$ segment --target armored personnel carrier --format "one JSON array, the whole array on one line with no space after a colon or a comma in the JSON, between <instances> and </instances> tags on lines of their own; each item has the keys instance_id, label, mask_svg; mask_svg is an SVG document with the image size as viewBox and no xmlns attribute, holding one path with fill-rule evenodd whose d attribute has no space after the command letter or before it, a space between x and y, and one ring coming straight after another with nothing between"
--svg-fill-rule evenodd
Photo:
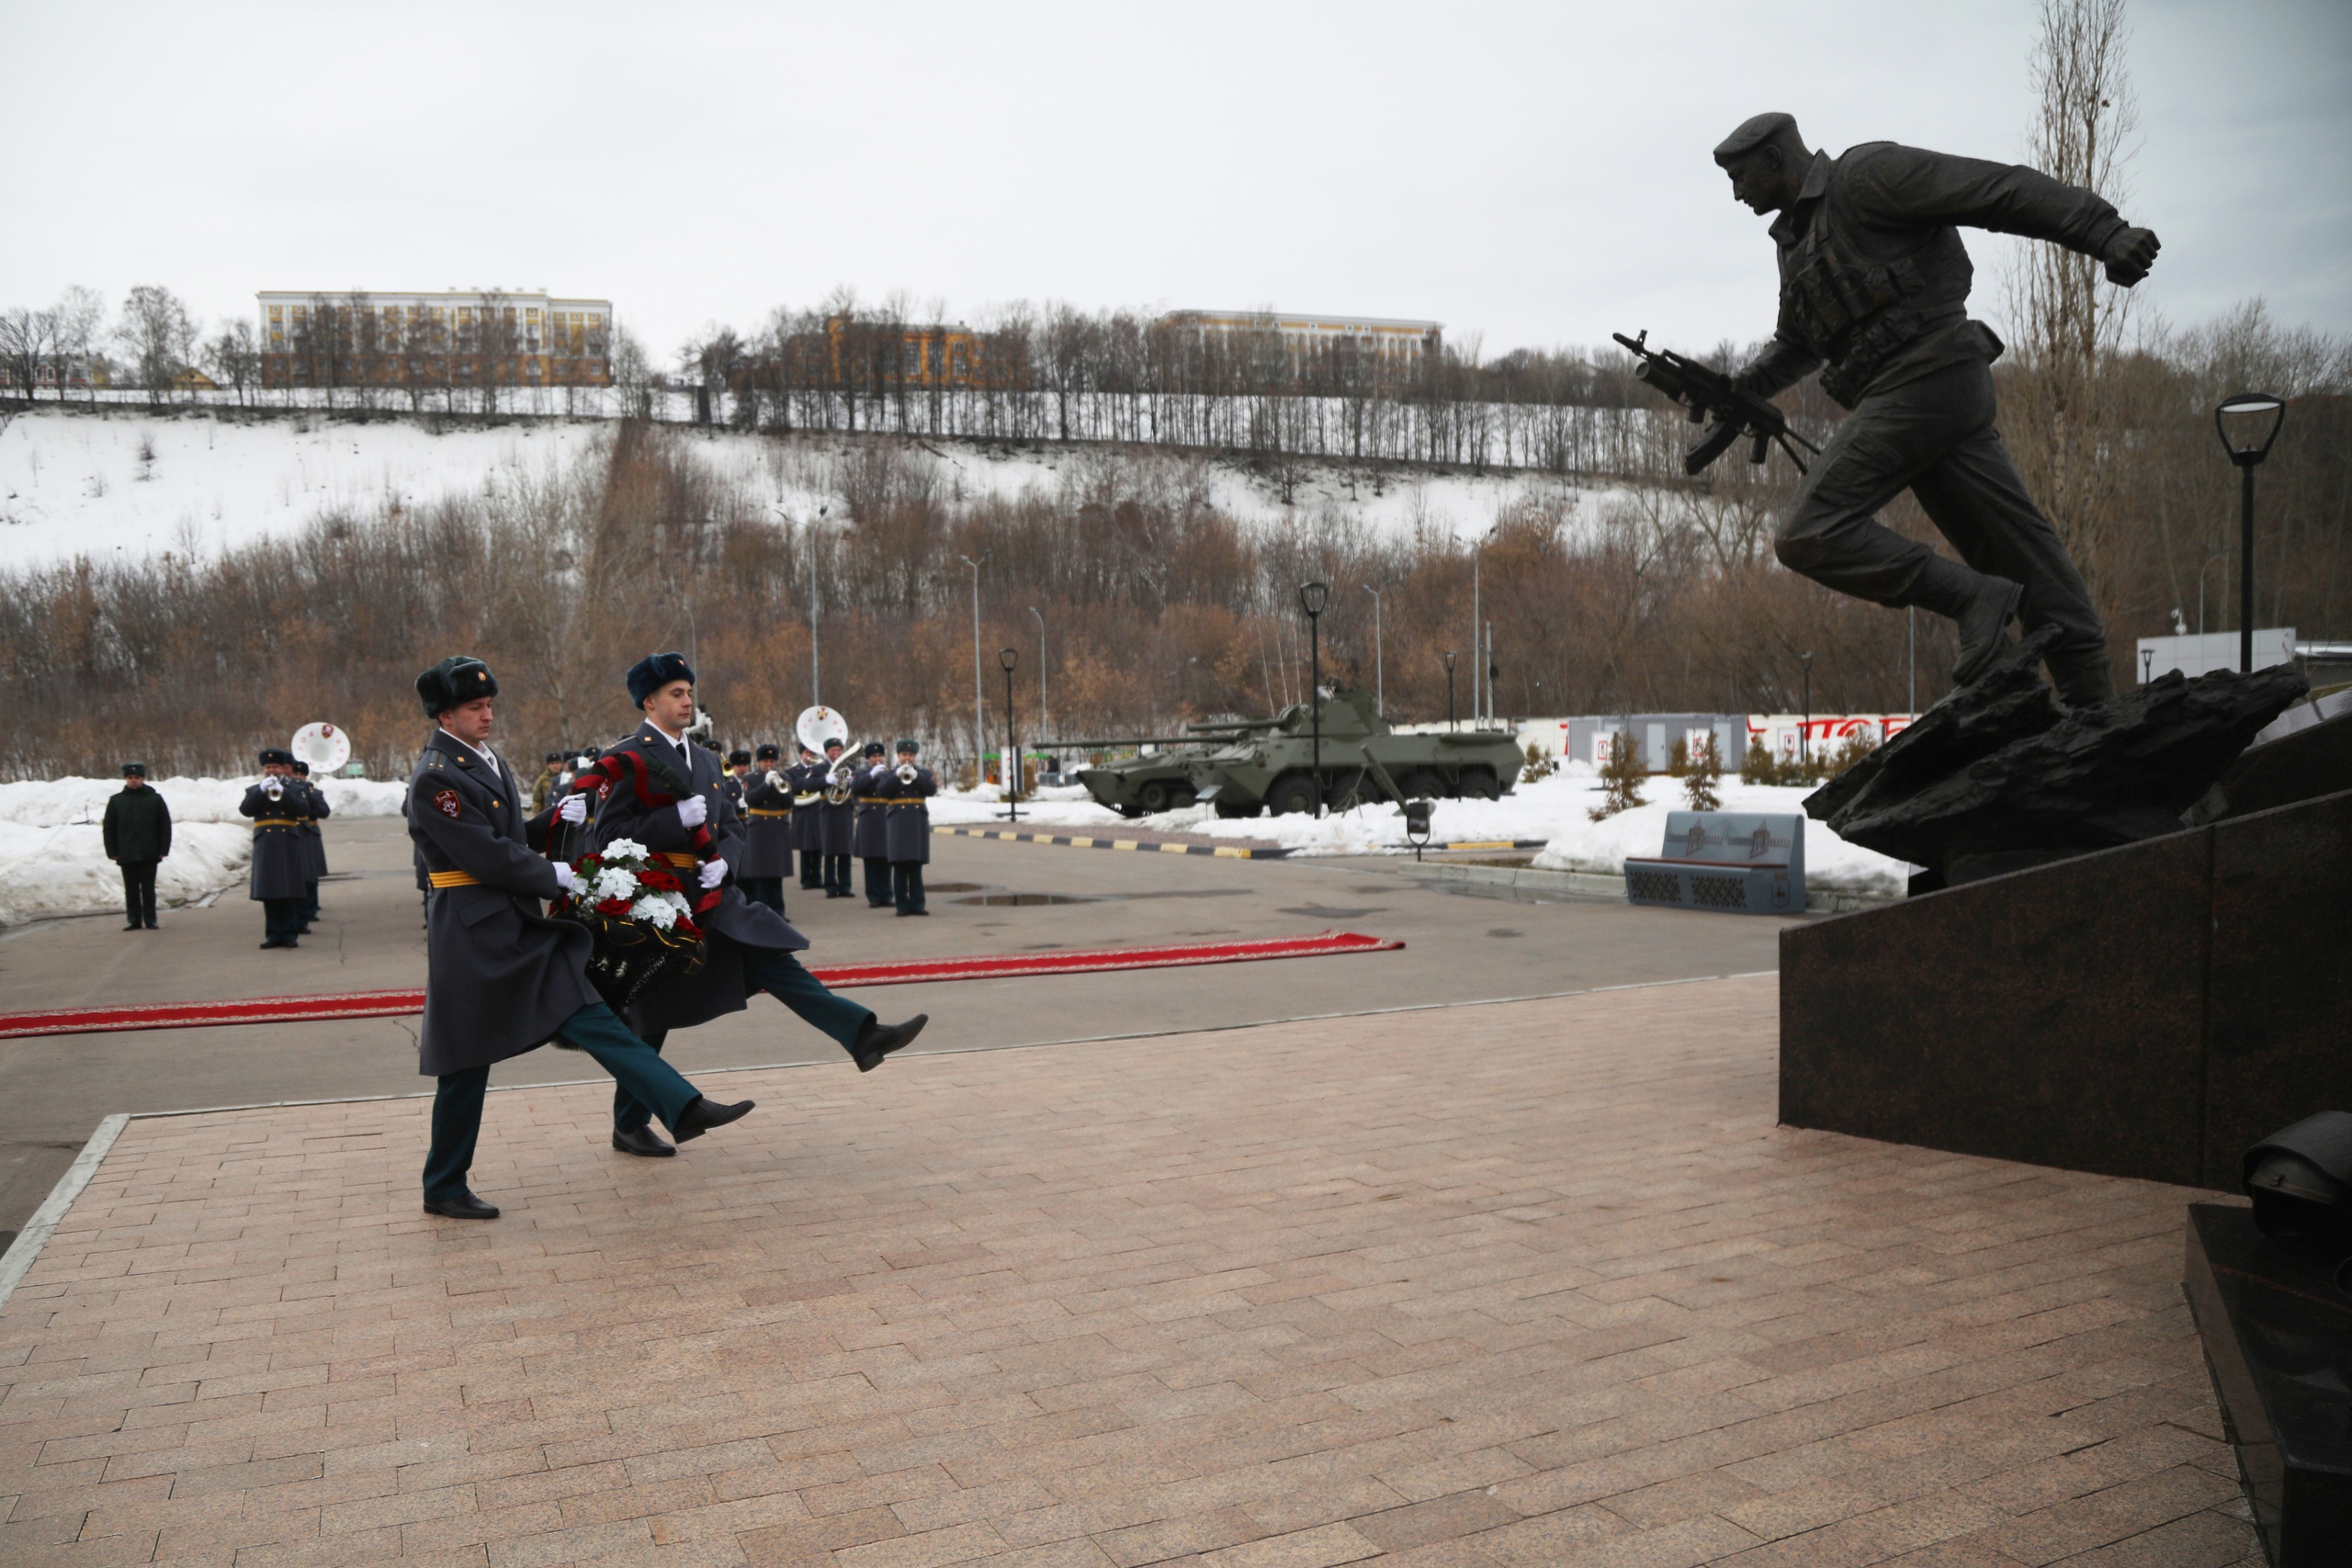
<instances>
[{"instance_id":1,"label":"armored personnel carrier","mask_svg":"<svg viewBox=\"0 0 2352 1568\"><path fill-rule=\"evenodd\" d=\"M1096 802L1130 818L1194 805L1197 787L1192 766L1219 748L1272 723L1266 719L1192 725L1185 736L1065 742L1074 749L1153 745L1154 751L1080 768L1075 776Z\"/></svg>"},{"instance_id":2,"label":"armored personnel carrier","mask_svg":"<svg viewBox=\"0 0 2352 1568\"><path fill-rule=\"evenodd\" d=\"M1344 689L1322 698L1319 791L1326 808L1415 798L1497 798L1514 785L1524 760L1512 731L1476 729L1426 734L1396 734L1377 716L1371 693ZM1189 763L1194 798L1212 802L1220 817L1233 818L1313 811L1319 784L1314 763L1314 714L1302 703L1216 747Z\"/></svg>"}]
</instances>

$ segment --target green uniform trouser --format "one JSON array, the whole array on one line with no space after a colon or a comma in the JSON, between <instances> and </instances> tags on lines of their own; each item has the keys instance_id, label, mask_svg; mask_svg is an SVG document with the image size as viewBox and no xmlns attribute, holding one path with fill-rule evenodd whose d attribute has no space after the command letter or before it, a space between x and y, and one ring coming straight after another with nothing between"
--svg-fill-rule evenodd
<instances>
[{"instance_id":1,"label":"green uniform trouser","mask_svg":"<svg viewBox=\"0 0 2352 1568\"><path fill-rule=\"evenodd\" d=\"M876 1018L872 1010L832 992L800 964L791 952L744 947L741 956L747 979L847 1050L851 1050L866 1025ZM614 1106L616 1130L627 1131L646 1126L651 1113L649 1101L624 1080L616 1086ZM666 1040L667 1031L650 1031L650 1048L658 1053Z\"/></svg>"},{"instance_id":2,"label":"green uniform trouser","mask_svg":"<svg viewBox=\"0 0 2352 1568\"><path fill-rule=\"evenodd\" d=\"M2073 681L2105 688L2109 676L2104 626L2065 546L2024 484L1994 424L1996 394L1988 364L1972 359L1863 400L1839 425L1806 476L1774 542L1781 563L1833 590L1890 606L1916 604L1956 619L1986 573L2023 584L2021 620L2029 632L2057 625L2064 634L2047 659L2062 689ZM1966 565L1958 564L1881 525L1874 513L1907 488Z\"/></svg>"},{"instance_id":3,"label":"green uniform trouser","mask_svg":"<svg viewBox=\"0 0 2352 1568\"><path fill-rule=\"evenodd\" d=\"M579 1010L557 1032L559 1037L580 1047L597 1061L635 1100L650 1105L674 1132L679 1113L699 1095L694 1085L661 1058L656 1050L629 1032L609 1007L599 1001ZM433 1114L432 1145L424 1171L424 1194L428 1201L447 1201L468 1191L467 1179L476 1149L489 1073L488 1065L438 1077Z\"/></svg>"}]
</instances>

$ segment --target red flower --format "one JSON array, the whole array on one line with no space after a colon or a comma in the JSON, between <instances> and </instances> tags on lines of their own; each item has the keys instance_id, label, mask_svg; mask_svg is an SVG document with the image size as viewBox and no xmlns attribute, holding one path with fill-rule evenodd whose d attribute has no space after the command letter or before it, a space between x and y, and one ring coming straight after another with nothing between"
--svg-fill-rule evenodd
<instances>
[{"instance_id":1,"label":"red flower","mask_svg":"<svg viewBox=\"0 0 2352 1568\"><path fill-rule=\"evenodd\" d=\"M594 906L598 913L609 917L627 917L632 907L632 900L621 897L600 901Z\"/></svg>"},{"instance_id":2,"label":"red flower","mask_svg":"<svg viewBox=\"0 0 2352 1568\"><path fill-rule=\"evenodd\" d=\"M636 874L638 880L643 886L657 891L682 891L682 883L667 871L649 867Z\"/></svg>"},{"instance_id":3,"label":"red flower","mask_svg":"<svg viewBox=\"0 0 2352 1568\"><path fill-rule=\"evenodd\" d=\"M683 940L691 942L702 940L702 931L688 919L681 915L673 923L671 929L672 934Z\"/></svg>"}]
</instances>

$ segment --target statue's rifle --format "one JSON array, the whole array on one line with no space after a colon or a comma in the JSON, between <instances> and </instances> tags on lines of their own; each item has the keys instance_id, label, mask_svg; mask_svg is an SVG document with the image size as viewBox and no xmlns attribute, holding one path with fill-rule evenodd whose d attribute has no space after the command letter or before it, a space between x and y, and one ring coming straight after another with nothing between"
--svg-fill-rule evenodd
<instances>
[{"instance_id":1,"label":"statue's rifle","mask_svg":"<svg viewBox=\"0 0 2352 1568\"><path fill-rule=\"evenodd\" d=\"M1802 474L1806 466L1796 446L1818 456L1820 449L1791 428L1782 412L1766 399L1739 388L1732 378L1669 350L1648 350L1645 328L1636 339L1612 333L1613 339L1636 357L1635 378L1688 411L1691 423L1713 422L1702 440L1685 455L1685 473L1698 476L1743 434L1751 440L1749 462L1763 464L1770 446L1777 441Z\"/></svg>"}]
</instances>

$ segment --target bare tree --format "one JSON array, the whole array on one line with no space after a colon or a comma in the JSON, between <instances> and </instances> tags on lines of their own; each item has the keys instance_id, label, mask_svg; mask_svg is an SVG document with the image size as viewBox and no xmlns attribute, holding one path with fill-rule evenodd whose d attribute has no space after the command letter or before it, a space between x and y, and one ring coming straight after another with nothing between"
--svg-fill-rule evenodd
<instances>
[{"instance_id":1,"label":"bare tree","mask_svg":"<svg viewBox=\"0 0 2352 1568\"><path fill-rule=\"evenodd\" d=\"M192 362L198 330L184 302L166 287L143 285L131 288L126 298L116 333L131 363L136 382L147 389L151 403L161 403Z\"/></svg>"},{"instance_id":2,"label":"bare tree","mask_svg":"<svg viewBox=\"0 0 2352 1568\"><path fill-rule=\"evenodd\" d=\"M61 398L75 367L79 368L87 401L95 406L96 390L104 374L101 348L105 335L106 304L97 291L78 285L68 287L54 308L58 353L62 363L59 388Z\"/></svg>"},{"instance_id":3,"label":"bare tree","mask_svg":"<svg viewBox=\"0 0 2352 1568\"><path fill-rule=\"evenodd\" d=\"M250 318L241 316L222 321L220 331L205 347L204 357L209 372L219 382L232 388L242 407L248 401L248 389L259 380L260 353L255 326Z\"/></svg>"},{"instance_id":4,"label":"bare tree","mask_svg":"<svg viewBox=\"0 0 2352 1568\"><path fill-rule=\"evenodd\" d=\"M0 312L0 366L6 367L10 379L28 402L36 396L42 371L52 365L55 354L56 321L54 310L15 307ZM59 396L63 396L63 378L60 377Z\"/></svg>"}]
</instances>

